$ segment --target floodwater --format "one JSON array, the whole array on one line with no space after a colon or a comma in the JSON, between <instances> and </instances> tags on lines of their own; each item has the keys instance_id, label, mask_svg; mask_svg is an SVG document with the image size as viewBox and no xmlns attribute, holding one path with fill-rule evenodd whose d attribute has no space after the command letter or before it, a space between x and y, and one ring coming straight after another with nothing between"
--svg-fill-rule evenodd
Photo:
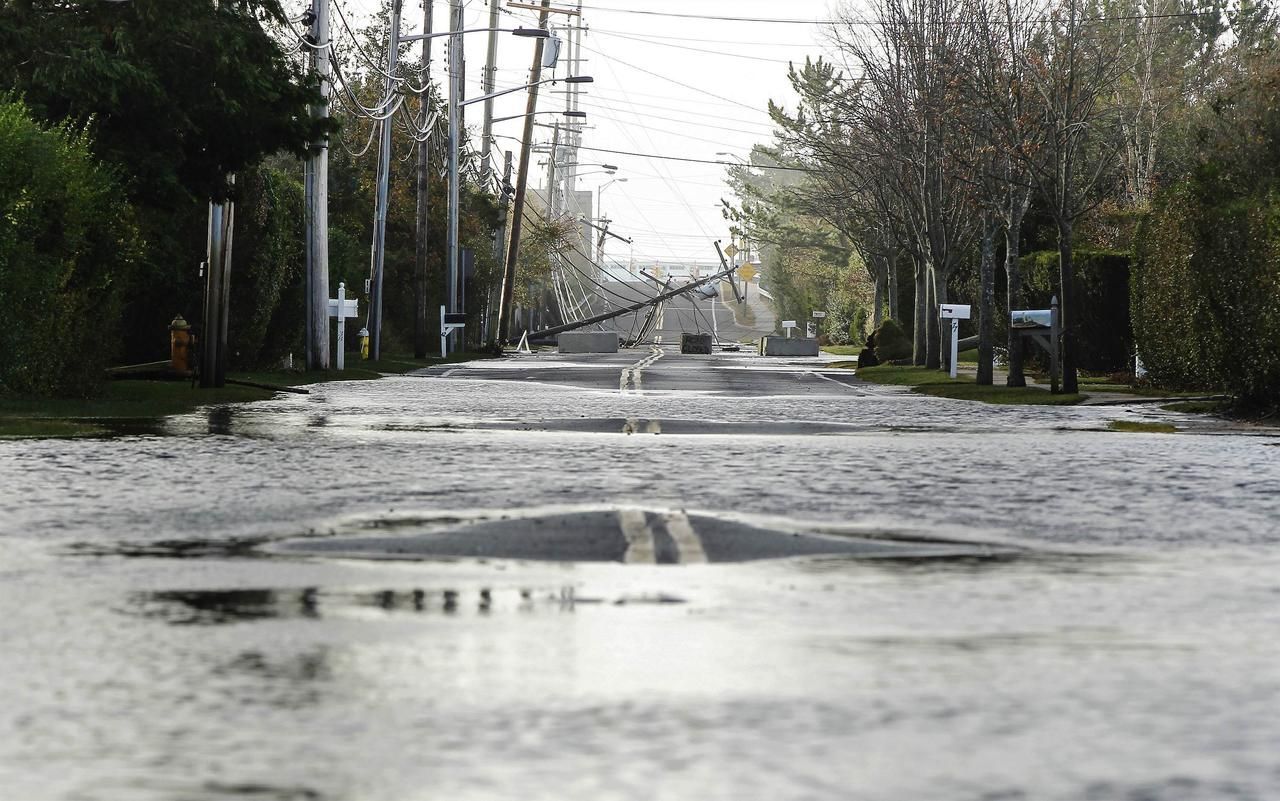
<instances>
[{"instance_id":1,"label":"floodwater","mask_svg":"<svg viewBox=\"0 0 1280 801\"><path fill-rule=\"evenodd\" d=\"M1223 432L1201 420L1146 408L1004 408L926 398L883 388L796 398L593 391L528 382L406 377L318 386L312 394L170 418L156 434L74 441L0 442L0 798L15 801L415 801L419 799L892 799L918 801L1277 799L1280 793L1280 445L1276 432ZM618 506L681 510L743 521L971 542L993 554L914 559L807 558L682 566L486 559L386 561L300 555L275 546L410 518L460 521ZM1105 432L1110 419L1155 419L1180 425L1176 436ZM622 422L667 421L664 433L623 433Z\"/></svg>"}]
</instances>

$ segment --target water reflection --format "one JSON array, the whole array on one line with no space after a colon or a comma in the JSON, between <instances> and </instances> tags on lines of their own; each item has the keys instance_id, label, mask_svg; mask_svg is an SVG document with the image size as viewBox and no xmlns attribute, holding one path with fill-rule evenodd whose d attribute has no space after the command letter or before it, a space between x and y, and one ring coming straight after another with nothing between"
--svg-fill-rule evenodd
<instances>
[{"instance_id":1,"label":"water reflection","mask_svg":"<svg viewBox=\"0 0 1280 801\"><path fill-rule=\"evenodd\" d=\"M207 426L207 433L211 435L231 435L233 421L236 413L233 406L215 406L208 409Z\"/></svg>"},{"instance_id":2,"label":"water reflection","mask_svg":"<svg viewBox=\"0 0 1280 801\"><path fill-rule=\"evenodd\" d=\"M138 599L144 616L160 619L172 625L220 625L250 621L291 617L318 617L318 612L313 602L308 601L308 591L288 593L266 589L238 589L240 590L166 591L142 594Z\"/></svg>"},{"instance_id":3,"label":"water reflection","mask_svg":"<svg viewBox=\"0 0 1280 801\"><path fill-rule=\"evenodd\" d=\"M325 615L334 615L372 609L394 614L441 613L450 617L466 611L488 616L491 612L511 610L526 612L539 608L570 613L579 605L637 606L687 604L686 598L667 592L624 592L612 597L580 594L573 585L539 591L528 588L500 589L482 587L465 590L450 588L429 591L424 589L360 591L320 590L314 587L291 589L175 590L140 593L135 596L130 610L144 617L179 626L199 625L212 626L289 619L318 619Z\"/></svg>"}]
</instances>

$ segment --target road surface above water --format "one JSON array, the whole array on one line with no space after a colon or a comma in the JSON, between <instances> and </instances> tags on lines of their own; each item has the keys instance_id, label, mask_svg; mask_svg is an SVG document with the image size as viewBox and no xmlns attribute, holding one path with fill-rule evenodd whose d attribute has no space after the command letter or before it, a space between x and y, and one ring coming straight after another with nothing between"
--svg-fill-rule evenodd
<instances>
[{"instance_id":1,"label":"road surface above water","mask_svg":"<svg viewBox=\"0 0 1280 801\"><path fill-rule=\"evenodd\" d=\"M1277 799L1280 789L1280 436L1144 407L989 407L864 384L815 360L785 361L732 353L699 358L645 349L609 355L507 357L375 381L316 385L310 394L168 418L151 431L95 440L0 442L0 643L0 799L73 801L414 801L418 799L1099 799ZM1125 434L1104 430L1109 419L1172 421L1178 435Z\"/></svg>"}]
</instances>

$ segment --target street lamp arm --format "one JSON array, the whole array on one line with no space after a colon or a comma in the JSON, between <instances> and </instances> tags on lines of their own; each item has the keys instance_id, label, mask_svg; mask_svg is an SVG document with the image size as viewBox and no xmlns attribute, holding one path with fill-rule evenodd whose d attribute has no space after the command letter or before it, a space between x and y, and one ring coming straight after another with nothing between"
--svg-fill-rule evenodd
<instances>
[{"instance_id":1,"label":"street lamp arm","mask_svg":"<svg viewBox=\"0 0 1280 801\"><path fill-rule=\"evenodd\" d=\"M590 83L594 80L589 76L571 76L567 78L553 78L543 79L532 83L496 91L462 101L459 105L464 107L472 104L530 88L536 86L547 83L551 83L562 80L567 83Z\"/></svg>"},{"instance_id":2,"label":"street lamp arm","mask_svg":"<svg viewBox=\"0 0 1280 801\"><path fill-rule=\"evenodd\" d=\"M446 31L398 37L398 41L402 44L454 35L481 32L509 32L517 36L546 39L550 36L550 32L539 28L476 28L453 31Z\"/></svg>"}]
</instances>

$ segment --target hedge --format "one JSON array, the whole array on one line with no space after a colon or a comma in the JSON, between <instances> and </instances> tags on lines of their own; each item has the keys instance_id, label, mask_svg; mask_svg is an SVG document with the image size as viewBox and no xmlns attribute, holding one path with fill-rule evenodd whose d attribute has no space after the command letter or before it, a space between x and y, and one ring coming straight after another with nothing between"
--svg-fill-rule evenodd
<instances>
[{"instance_id":1,"label":"hedge","mask_svg":"<svg viewBox=\"0 0 1280 801\"><path fill-rule=\"evenodd\" d=\"M1225 388L1247 404L1273 405L1280 401L1280 196L1274 191L1251 197L1224 197L1194 179L1177 185L1161 195L1139 232L1133 284L1133 317L1140 355L1153 381L1174 388Z\"/></svg>"},{"instance_id":2,"label":"hedge","mask_svg":"<svg viewBox=\"0 0 1280 801\"><path fill-rule=\"evenodd\" d=\"M1073 256L1077 309L1063 311L1074 316L1074 329L1077 335L1077 365L1079 369L1094 372L1119 372L1131 368L1134 343L1130 314L1130 257L1123 253L1075 250ZM1023 256L1020 261L1023 281L1023 296L1028 303L1027 308L1049 308L1053 295L1061 298L1058 251L1040 251ZM1002 324L996 341L1004 341Z\"/></svg>"},{"instance_id":3,"label":"hedge","mask_svg":"<svg viewBox=\"0 0 1280 801\"><path fill-rule=\"evenodd\" d=\"M39 395L88 396L102 387L103 371L117 348L119 312L126 282L140 251L130 211L113 176L90 155L88 136L65 127L47 128L34 121L23 103L0 97L0 306L6 316L0 331L0 389L15 393Z\"/></svg>"}]
</instances>

